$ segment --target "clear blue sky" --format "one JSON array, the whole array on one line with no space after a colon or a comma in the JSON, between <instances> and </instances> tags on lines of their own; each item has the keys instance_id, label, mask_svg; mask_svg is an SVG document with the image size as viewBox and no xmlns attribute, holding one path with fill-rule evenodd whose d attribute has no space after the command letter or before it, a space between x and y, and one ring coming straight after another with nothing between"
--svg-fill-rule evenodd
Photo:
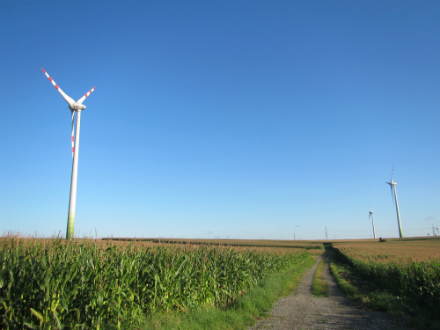
<instances>
[{"instance_id":1,"label":"clear blue sky","mask_svg":"<svg viewBox=\"0 0 440 330\"><path fill-rule=\"evenodd\" d=\"M67 105L39 68L44 68L68 95L76 100L96 85L96 90L84 103L88 108L82 112L77 209L75 229L79 235L97 233L101 237L111 236L212 238L323 239L326 226L329 238L370 238L373 232L368 217L369 202L374 212L378 237L398 236L396 215L388 184L394 164L404 236L426 235L440 220L440 1L9 1L1 0L0 11L0 232L11 231L49 236L60 232L65 235L71 171L70 114Z\"/></svg>"}]
</instances>

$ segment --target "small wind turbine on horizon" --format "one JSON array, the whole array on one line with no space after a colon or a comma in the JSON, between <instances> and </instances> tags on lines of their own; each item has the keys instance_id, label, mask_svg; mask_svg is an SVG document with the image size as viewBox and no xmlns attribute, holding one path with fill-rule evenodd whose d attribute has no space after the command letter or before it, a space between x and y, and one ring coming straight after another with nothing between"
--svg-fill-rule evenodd
<instances>
[{"instance_id":1,"label":"small wind turbine on horizon","mask_svg":"<svg viewBox=\"0 0 440 330\"><path fill-rule=\"evenodd\" d=\"M371 217L373 229L374 239L376 239L375 227L374 222L374 212L372 211L370 205L369 208L369 220Z\"/></svg>"},{"instance_id":2,"label":"small wind turbine on horizon","mask_svg":"<svg viewBox=\"0 0 440 330\"><path fill-rule=\"evenodd\" d=\"M393 181L394 168L393 166L392 175L390 182L386 182L389 186L390 184L392 199L394 196L394 201L396 206L397 218L398 222L399 236L401 238L403 237L401 225L400 213L399 208L397 195L396 191L396 187L397 183Z\"/></svg>"},{"instance_id":3,"label":"small wind turbine on horizon","mask_svg":"<svg viewBox=\"0 0 440 330\"><path fill-rule=\"evenodd\" d=\"M72 153L73 163L72 167L71 182L69 202L68 219L66 239L74 239L74 228L76 208L77 182L79 151L80 122L81 115L81 111L87 107L81 103L94 91L96 87L93 88L77 101L76 102L61 90L59 87L42 67L42 70L67 103L71 112L72 134L71 132ZM76 132L74 132L74 121L75 113L77 113L76 122Z\"/></svg>"}]
</instances>

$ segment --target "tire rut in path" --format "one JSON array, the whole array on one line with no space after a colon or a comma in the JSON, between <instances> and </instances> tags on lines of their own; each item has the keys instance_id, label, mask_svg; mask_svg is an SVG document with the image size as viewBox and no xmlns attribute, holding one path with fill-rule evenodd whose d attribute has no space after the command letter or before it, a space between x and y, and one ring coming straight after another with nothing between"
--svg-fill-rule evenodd
<instances>
[{"instance_id":1,"label":"tire rut in path","mask_svg":"<svg viewBox=\"0 0 440 330\"><path fill-rule=\"evenodd\" d=\"M329 297L315 297L312 293L312 289L313 277L318 265L322 258L321 256L310 270L306 273L301 282L296 293L281 299L277 302L269 313L272 317L259 321L254 327L250 327L249 330L272 329L276 330L299 329L350 329L369 330L376 329L378 330L411 329L402 321L397 320L386 313L361 310L355 307L353 302L347 298L339 289L330 272L327 258L324 277L328 284L329 288Z\"/></svg>"}]
</instances>

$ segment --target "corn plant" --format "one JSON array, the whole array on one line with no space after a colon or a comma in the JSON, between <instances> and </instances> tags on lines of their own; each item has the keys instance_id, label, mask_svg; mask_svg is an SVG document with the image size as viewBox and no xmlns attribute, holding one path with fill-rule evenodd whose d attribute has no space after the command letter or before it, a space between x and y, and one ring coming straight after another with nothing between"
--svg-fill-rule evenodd
<instances>
[{"instance_id":1,"label":"corn plant","mask_svg":"<svg viewBox=\"0 0 440 330\"><path fill-rule=\"evenodd\" d=\"M398 296L406 296L416 300L420 304L437 312L440 308L440 260L431 260L419 262L408 262L399 264L395 262L379 262L374 260L368 261L364 261L368 258L358 258L350 255L350 250L343 250L336 249L340 259L350 265L362 279L375 280L378 286L389 291Z\"/></svg>"},{"instance_id":2,"label":"corn plant","mask_svg":"<svg viewBox=\"0 0 440 330\"><path fill-rule=\"evenodd\" d=\"M116 244L110 241L43 239L21 239L17 237L2 237L0 241L0 312L3 329L119 329L138 324L147 315L154 311L188 310L194 308L226 307L268 275L284 270L309 258L309 253L304 250L280 253L255 249L245 249L226 247L171 245Z\"/></svg>"}]
</instances>

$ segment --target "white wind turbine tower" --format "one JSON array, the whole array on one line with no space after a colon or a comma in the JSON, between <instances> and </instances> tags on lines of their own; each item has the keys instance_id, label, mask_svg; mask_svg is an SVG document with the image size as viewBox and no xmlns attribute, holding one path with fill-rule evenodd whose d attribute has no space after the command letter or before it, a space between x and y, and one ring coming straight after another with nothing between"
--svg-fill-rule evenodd
<instances>
[{"instance_id":1,"label":"white wind turbine tower","mask_svg":"<svg viewBox=\"0 0 440 330\"><path fill-rule=\"evenodd\" d=\"M374 213L375 212L371 211L371 207L369 205L369 220L371 217L373 229L374 239L376 239L375 227L374 222Z\"/></svg>"},{"instance_id":2,"label":"white wind turbine tower","mask_svg":"<svg viewBox=\"0 0 440 330\"><path fill-rule=\"evenodd\" d=\"M396 190L396 187L397 183L393 181L393 178L394 168L393 166L392 176L390 182L385 182L390 185L391 190L392 198L394 197L395 201L397 216L399 233L399 237L402 238L403 236L402 232L400 215L398 201Z\"/></svg>"},{"instance_id":3,"label":"white wind turbine tower","mask_svg":"<svg viewBox=\"0 0 440 330\"><path fill-rule=\"evenodd\" d=\"M76 102L62 91L52 78L48 74L43 68L42 70L68 104L71 111L72 133L71 137L72 147L72 153L73 161L71 178L71 182L69 203L68 220L66 238L69 239L73 239L74 235L74 227L76 207L77 183L79 148L80 125L81 111L87 107L81 103L94 91L96 87L93 88L77 101ZM74 135L74 116L77 112L76 125L76 131Z\"/></svg>"}]
</instances>

